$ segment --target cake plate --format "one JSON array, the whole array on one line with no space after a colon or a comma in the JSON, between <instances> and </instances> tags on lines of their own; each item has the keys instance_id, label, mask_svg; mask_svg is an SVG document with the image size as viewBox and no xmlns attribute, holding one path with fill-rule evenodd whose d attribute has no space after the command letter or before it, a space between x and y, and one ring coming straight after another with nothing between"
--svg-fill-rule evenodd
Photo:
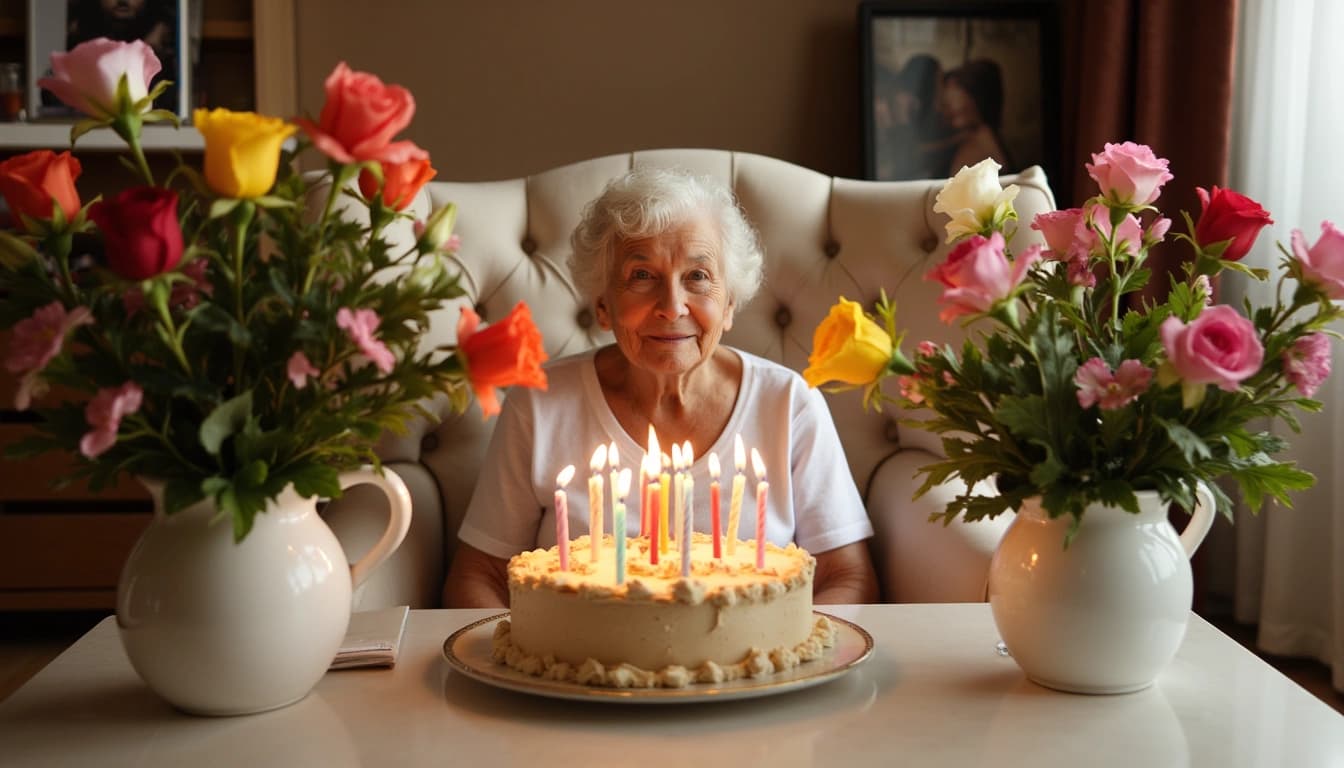
<instances>
[{"instance_id":1,"label":"cake plate","mask_svg":"<svg viewBox=\"0 0 1344 768\"><path fill-rule=\"evenodd\" d=\"M736 700L772 695L803 689L833 680L858 666L871 655L874 645L871 635L859 625L829 614L813 612L829 619L836 627L836 643L819 658L764 679L747 678L719 683L699 683L680 688L624 689L588 686L570 682L547 680L516 671L491 659L492 640L496 623L510 615L505 613L479 620L465 626L448 636L443 645L443 656L452 669L480 682L500 688L545 697L572 700L624 703L655 703L662 704Z\"/></svg>"}]
</instances>

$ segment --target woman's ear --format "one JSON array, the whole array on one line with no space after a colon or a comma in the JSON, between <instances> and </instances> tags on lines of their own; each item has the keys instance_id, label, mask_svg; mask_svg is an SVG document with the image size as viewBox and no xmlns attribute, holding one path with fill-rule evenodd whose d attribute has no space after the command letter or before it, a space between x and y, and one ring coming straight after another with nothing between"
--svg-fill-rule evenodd
<instances>
[{"instance_id":1,"label":"woman's ear","mask_svg":"<svg viewBox=\"0 0 1344 768\"><path fill-rule=\"evenodd\" d=\"M596 318L600 328L607 331L611 331L612 327L609 313L606 305L604 297L598 297L594 304Z\"/></svg>"},{"instance_id":2,"label":"woman's ear","mask_svg":"<svg viewBox=\"0 0 1344 768\"><path fill-rule=\"evenodd\" d=\"M732 329L735 314L736 305L735 300L730 299L726 305L723 325L722 330L726 332Z\"/></svg>"}]
</instances>

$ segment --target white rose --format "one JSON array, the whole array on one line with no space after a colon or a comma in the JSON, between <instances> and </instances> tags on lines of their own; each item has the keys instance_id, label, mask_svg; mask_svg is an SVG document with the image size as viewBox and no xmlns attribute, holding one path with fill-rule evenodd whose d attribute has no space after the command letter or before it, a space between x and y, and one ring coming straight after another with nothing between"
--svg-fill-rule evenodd
<instances>
[{"instance_id":1,"label":"white rose","mask_svg":"<svg viewBox=\"0 0 1344 768\"><path fill-rule=\"evenodd\" d=\"M1005 221L1016 216L1012 203L1020 189L1015 185L1001 188L998 172L1001 166L987 157L973 166L964 166L944 186L937 196L933 211L948 215L951 219L946 225L948 243L963 236L982 232L987 228L997 228Z\"/></svg>"}]
</instances>

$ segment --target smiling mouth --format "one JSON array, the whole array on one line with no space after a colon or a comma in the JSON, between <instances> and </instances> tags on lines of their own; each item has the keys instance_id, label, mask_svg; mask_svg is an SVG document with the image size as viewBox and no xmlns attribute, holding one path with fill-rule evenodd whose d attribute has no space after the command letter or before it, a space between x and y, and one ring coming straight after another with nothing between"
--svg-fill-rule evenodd
<instances>
[{"instance_id":1,"label":"smiling mouth","mask_svg":"<svg viewBox=\"0 0 1344 768\"><path fill-rule=\"evenodd\" d=\"M694 335L688 334L658 334L645 337L650 341L657 343L676 343L694 339Z\"/></svg>"}]
</instances>

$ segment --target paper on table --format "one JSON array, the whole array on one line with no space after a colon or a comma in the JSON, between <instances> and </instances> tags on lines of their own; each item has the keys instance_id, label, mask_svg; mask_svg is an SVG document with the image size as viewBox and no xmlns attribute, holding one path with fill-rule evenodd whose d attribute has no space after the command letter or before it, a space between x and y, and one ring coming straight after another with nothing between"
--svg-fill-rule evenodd
<instances>
[{"instance_id":1,"label":"paper on table","mask_svg":"<svg viewBox=\"0 0 1344 768\"><path fill-rule=\"evenodd\" d=\"M392 666L396 662L409 608L405 605L352 613L346 635L330 667L332 670L370 666Z\"/></svg>"}]
</instances>

